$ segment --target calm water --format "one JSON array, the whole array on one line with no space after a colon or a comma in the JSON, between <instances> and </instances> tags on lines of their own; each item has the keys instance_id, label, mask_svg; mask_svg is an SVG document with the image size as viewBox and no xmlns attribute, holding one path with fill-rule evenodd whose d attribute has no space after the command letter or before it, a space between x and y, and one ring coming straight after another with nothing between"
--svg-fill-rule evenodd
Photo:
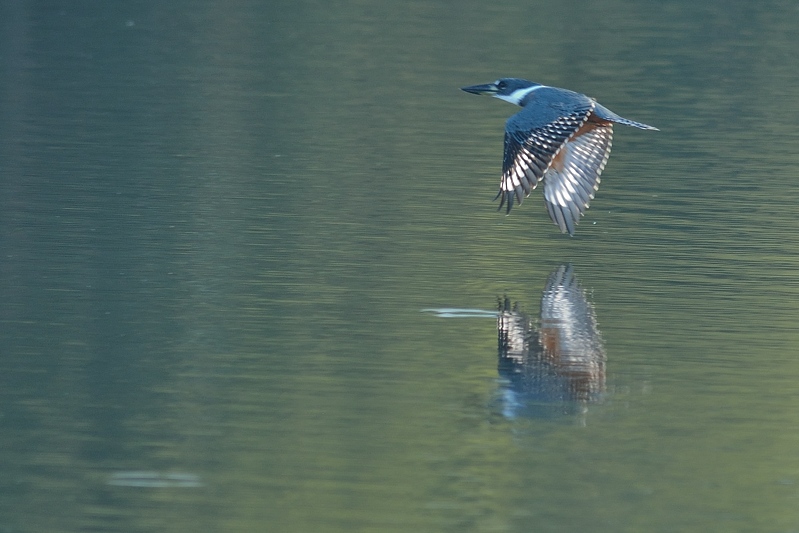
<instances>
[{"instance_id":1,"label":"calm water","mask_svg":"<svg viewBox=\"0 0 799 533\"><path fill-rule=\"evenodd\" d=\"M799 108L799 7L788 2L609 2L258 2L2 3L0 18L0 533L194 531L414 531L799 532L799 193L796 119ZM550 224L538 192L508 217L495 211L504 121L515 109L505 103L461 93L458 87L513 75L585 92L625 117L656 125L660 133L618 127L601 189L573 239Z\"/></svg>"}]
</instances>

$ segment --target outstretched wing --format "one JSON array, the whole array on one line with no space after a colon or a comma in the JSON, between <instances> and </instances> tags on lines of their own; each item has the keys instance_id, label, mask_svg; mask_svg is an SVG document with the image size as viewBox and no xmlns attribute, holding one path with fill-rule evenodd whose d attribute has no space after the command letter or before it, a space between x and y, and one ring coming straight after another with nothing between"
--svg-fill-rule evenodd
<instances>
[{"instance_id":1,"label":"outstretched wing","mask_svg":"<svg viewBox=\"0 0 799 533\"><path fill-rule=\"evenodd\" d=\"M591 114L595 103L586 97L576 100L572 100L554 105L545 98L539 98L527 103L523 109L507 121L506 126L502 180L497 196L500 200L500 208L507 203L506 211L510 211L513 205L514 199L520 203L537 186L564 145L586 122ZM570 96L576 94L569 91L562 91Z\"/></svg>"},{"instance_id":2,"label":"outstretched wing","mask_svg":"<svg viewBox=\"0 0 799 533\"><path fill-rule=\"evenodd\" d=\"M544 193L545 201L550 217L563 233L567 232L572 236L579 220L589 205L599 187L601 173L605 166L611 151L613 127L611 123L588 121L569 139L553 160L545 174L544 185Z\"/></svg>"}]
</instances>

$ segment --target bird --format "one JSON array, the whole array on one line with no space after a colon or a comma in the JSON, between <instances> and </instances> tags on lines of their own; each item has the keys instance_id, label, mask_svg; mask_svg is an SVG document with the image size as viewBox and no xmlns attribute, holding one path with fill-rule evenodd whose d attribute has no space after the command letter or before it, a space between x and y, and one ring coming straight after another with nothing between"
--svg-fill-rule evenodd
<instances>
[{"instance_id":1,"label":"bird","mask_svg":"<svg viewBox=\"0 0 799 533\"><path fill-rule=\"evenodd\" d=\"M586 95L569 90L545 85L518 78L501 78L492 83L462 87L463 91L479 95L490 95L523 108L506 121L502 175L499 192L494 199L500 198L499 210L505 205L508 215L516 200L519 204L544 180L544 199L550 217L562 232L574 237L575 227L588 208L599 187L601 174L610 155L614 123L649 130L659 130L652 126L621 117Z\"/></svg>"}]
</instances>

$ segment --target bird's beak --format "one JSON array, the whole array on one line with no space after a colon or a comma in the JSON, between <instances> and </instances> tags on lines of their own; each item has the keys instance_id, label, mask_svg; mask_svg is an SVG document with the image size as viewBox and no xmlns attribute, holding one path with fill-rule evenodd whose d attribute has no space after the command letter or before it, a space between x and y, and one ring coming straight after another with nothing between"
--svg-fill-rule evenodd
<instances>
[{"instance_id":1,"label":"bird's beak","mask_svg":"<svg viewBox=\"0 0 799 533\"><path fill-rule=\"evenodd\" d=\"M473 94L482 95L487 95L491 96L496 95L499 89L493 82L489 84L485 84L463 87L462 90Z\"/></svg>"}]
</instances>

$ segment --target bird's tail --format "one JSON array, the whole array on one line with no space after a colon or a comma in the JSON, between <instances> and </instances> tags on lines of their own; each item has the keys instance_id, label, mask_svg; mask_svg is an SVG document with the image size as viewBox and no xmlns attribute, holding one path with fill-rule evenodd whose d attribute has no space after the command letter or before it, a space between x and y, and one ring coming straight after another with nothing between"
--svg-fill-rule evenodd
<instances>
[{"instance_id":1,"label":"bird's tail","mask_svg":"<svg viewBox=\"0 0 799 533\"><path fill-rule=\"evenodd\" d=\"M647 130L654 130L659 131L658 128L624 118L609 110L598 103L595 104L594 112L598 117L612 122L634 127Z\"/></svg>"}]
</instances>

